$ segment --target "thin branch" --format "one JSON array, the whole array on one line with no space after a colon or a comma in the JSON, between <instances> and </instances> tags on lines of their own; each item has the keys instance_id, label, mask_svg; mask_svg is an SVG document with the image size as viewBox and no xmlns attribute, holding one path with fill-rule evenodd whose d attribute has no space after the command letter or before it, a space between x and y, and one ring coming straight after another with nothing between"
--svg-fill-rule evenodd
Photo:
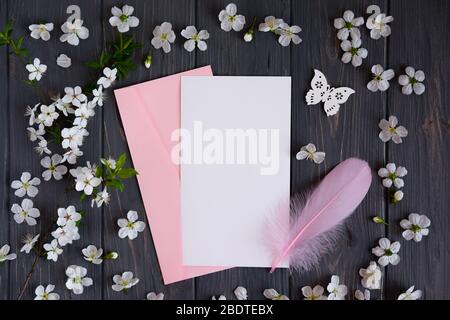
<instances>
[{"instance_id":1,"label":"thin branch","mask_svg":"<svg viewBox=\"0 0 450 320\"><path fill-rule=\"evenodd\" d=\"M28 274L23 286L17 298L17 300L21 300L22 297L25 291L28 286L30 280L38 264L40 256L39 254L36 254L36 256L31 268L31 269Z\"/></svg>"}]
</instances>

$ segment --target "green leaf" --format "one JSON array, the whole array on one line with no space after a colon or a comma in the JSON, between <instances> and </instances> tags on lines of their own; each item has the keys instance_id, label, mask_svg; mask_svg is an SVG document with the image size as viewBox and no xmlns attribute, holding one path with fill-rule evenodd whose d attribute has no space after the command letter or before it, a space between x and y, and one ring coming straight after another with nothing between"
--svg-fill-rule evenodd
<instances>
[{"instance_id":1,"label":"green leaf","mask_svg":"<svg viewBox=\"0 0 450 320\"><path fill-rule=\"evenodd\" d=\"M116 188L117 189L122 192L124 189L124 185L121 181L117 179L115 179L108 181L106 184L107 186Z\"/></svg>"},{"instance_id":2,"label":"green leaf","mask_svg":"<svg viewBox=\"0 0 450 320\"><path fill-rule=\"evenodd\" d=\"M83 192L80 197L80 201L83 202L87 197L87 195Z\"/></svg>"},{"instance_id":3,"label":"green leaf","mask_svg":"<svg viewBox=\"0 0 450 320\"><path fill-rule=\"evenodd\" d=\"M101 68L100 64L96 61L89 61L85 63L86 66L93 69L101 69Z\"/></svg>"},{"instance_id":4,"label":"green leaf","mask_svg":"<svg viewBox=\"0 0 450 320\"><path fill-rule=\"evenodd\" d=\"M124 153L122 153L119 157L117 161L116 162L116 170L118 170L122 169L122 168L125 163L127 158L126 159L126 154Z\"/></svg>"},{"instance_id":5,"label":"green leaf","mask_svg":"<svg viewBox=\"0 0 450 320\"><path fill-rule=\"evenodd\" d=\"M139 173L133 168L123 168L125 169L121 169L118 174L118 177L122 179L127 179L135 176Z\"/></svg>"},{"instance_id":6,"label":"green leaf","mask_svg":"<svg viewBox=\"0 0 450 320\"><path fill-rule=\"evenodd\" d=\"M101 167L100 165L96 167L95 177L96 176L98 178L102 177L103 170L102 165Z\"/></svg>"}]
</instances>

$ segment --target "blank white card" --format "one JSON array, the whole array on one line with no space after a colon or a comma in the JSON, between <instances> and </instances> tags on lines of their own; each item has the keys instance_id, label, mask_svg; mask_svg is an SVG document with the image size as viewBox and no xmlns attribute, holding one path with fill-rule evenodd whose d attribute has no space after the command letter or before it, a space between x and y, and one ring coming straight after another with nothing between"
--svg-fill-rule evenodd
<instances>
[{"instance_id":1,"label":"blank white card","mask_svg":"<svg viewBox=\"0 0 450 320\"><path fill-rule=\"evenodd\" d=\"M275 212L282 202L289 200L290 186L290 159L291 77L222 77L184 76L181 82L181 173L181 209L182 219L183 261L184 265L207 266L229 266L270 267L275 256L268 243L267 229ZM285 226L289 225L289 213L287 209L282 212L277 212L277 223ZM288 267L288 262L284 261L279 267Z\"/></svg>"}]
</instances>

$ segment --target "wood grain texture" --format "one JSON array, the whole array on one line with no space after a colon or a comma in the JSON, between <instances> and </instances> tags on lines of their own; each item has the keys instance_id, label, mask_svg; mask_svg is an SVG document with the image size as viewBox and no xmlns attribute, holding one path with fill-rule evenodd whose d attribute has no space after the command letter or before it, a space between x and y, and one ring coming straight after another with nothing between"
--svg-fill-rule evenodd
<instances>
[{"instance_id":1,"label":"wood grain texture","mask_svg":"<svg viewBox=\"0 0 450 320\"><path fill-rule=\"evenodd\" d=\"M135 59L139 66L128 79L115 83L117 88L210 64L215 75L261 75L292 76L292 124L291 193L304 192L343 159L354 156L367 160L373 169L373 183L367 197L345 225L345 233L333 252L323 258L318 269L301 274L278 270L272 276L267 270L254 268L235 268L164 287L149 227L133 241L118 238L117 219L126 216L127 210L136 210L143 221L146 217L136 179L127 180L125 193L113 192L110 206L93 210L88 202L80 204L77 192L69 191L71 179L41 183L39 195L32 201L42 211L38 226L16 225L9 209L14 202L21 202L8 185L24 171L30 171L33 176L41 176L40 156L36 154L25 132L28 121L23 115L25 107L41 100L22 80L27 77L23 62L12 56L8 57L6 48L0 48L0 198L0 245L8 243L19 256L17 260L0 265L0 299L15 299L26 278L34 257L19 252L25 233L47 233L56 218L56 208L73 204L88 211L86 221L80 232L82 239L67 247L57 263L40 261L23 298L32 300L36 285L53 283L62 299L143 299L149 291L164 292L167 299L209 299L214 295L224 294L230 299L234 298L233 290L239 285L246 286L250 299L261 299L263 289L274 288L294 299L302 298L301 286L319 284L326 287L332 274L337 274L349 288L348 298L353 298L354 289L362 289L357 270L376 258L370 252L379 238L385 236L402 243L400 266L385 268L382 290L372 291L372 298L394 299L412 284L423 290L425 299L449 299L450 252L448 246L450 172L450 91L446 80L450 67L447 56L450 49L449 28L450 4L444 0L361 0L280 0L237 0L238 11L246 16L249 25L253 17L275 16L302 27L301 45L282 48L273 34L257 32L252 43L244 43L241 33L221 31L217 15L230 1L222 0L129 0L141 24L130 31L144 47L136 52ZM83 63L93 59L117 37L117 31L108 24L111 7L125 4L114 0L77 1L25 0L0 1L0 27L9 18L16 20L15 35L24 35L31 58L39 57L49 70L40 83L47 97L63 91L64 86L82 85L99 75ZM365 10L369 4L376 4L394 17L391 37L374 41L365 26L360 27L363 46L370 52L360 68L340 63L342 53L333 23L347 8L366 18ZM84 154L78 165L127 152L128 164L132 164L113 93L108 89L108 100L88 125L89 135L83 148ZM332 86L349 86L356 90L336 116L327 118L321 106L306 106L304 99L315 68L323 71ZM405 199L394 207L386 201L387 194L375 172L389 161L407 167ZM81 7L81 14L91 36L76 47L59 42L60 26L67 18L66 7L74 2ZM425 214L432 219L431 234L419 243L404 241L398 222L412 212ZM396 80L407 64L425 71L427 92L421 96L403 96ZM95 283L80 296L74 296L65 287L65 269L70 263L85 266ZM410 131L403 144L383 143L378 138L378 121L392 114ZM366 88L371 66L378 63L395 71L396 76L387 92L370 93ZM165 21L171 21L177 36L172 52L166 54L151 47L152 29ZM181 30L189 24L209 31L208 50L189 53L184 50ZM96 266L84 261L80 250L90 244L119 252L119 258ZM141 280L127 295L112 291L112 276L130 270ZM320 165L295 159L296 152L310 141L327 153L325 162ZM28 24L49 20L56 25L49 42L29 38ZM72 68L65 70L56 66L56 56L64 52L72 58ZM388 227L376 225L369 220L374 214L384 217L391 223ZM153 65L148 71L141 62L150 50L153 55Z\"/></svg>"},{"instance_id":2,"label":"wood grain texture","mask_svg":"<svg viewBox=\"0 0 450 320\"><path fill-rule=\"evenodd\" d=\"M4 115L0 119L0 134L3 138L0 141L0 199L0 226L2 226L0 230L0 247L5 244L9 244L9 223L10 219L8 198L10 181L9 174L9 155L8 151L9 145L9 125L8 116L9 112L8 93L8 56L6 47L2 47L0 50L0 109ZM0 265L0 299L4 300L9 298L9 265ZM0 2L0 26L3 27L7 20L7 2Z\"/></svg>"},{"instance_id":3,"label":"wood grain texture","mask_svg":"<svg viewBox=\"0 0 450 320\"><path fill-rule=\"evenodd\" d=\"M387 299L395 299L398 293L414 285L423 291L425 299L450 299L448 284L450 280L450 252L447 244L450 240L448 229L450 222L449 210L450 206L450 199L448 195L450 190L450 106L450 91L446 78L450 71L450 65L447 58L450 47L450 42L448 17L450 12L450 3L446 1L431 1L427 2L415 1L391 1L391 13L395 18L392 35L389 39L390 46L388 59L389 67L395 69L396 77L392 87L388 92L389 114L396 115L400 123L410 131L403 145L397 145L390 143L388 147L387 160L406 167L409 174L405 177L404 200L397 206L389 207L389 238L400 241L402 246L400 253L402 260L397 267L389 268L386 280ZM412 212L427 215L431 220L430 235L418 243L404 240L401 236L400 220L407 217ZM402 95L397 75L404 74L405 66L411 66L419 70L423 70L426 76L425 84L426 90L422 96L413 95L409 96Z\"/></svg>"}]
</instances>

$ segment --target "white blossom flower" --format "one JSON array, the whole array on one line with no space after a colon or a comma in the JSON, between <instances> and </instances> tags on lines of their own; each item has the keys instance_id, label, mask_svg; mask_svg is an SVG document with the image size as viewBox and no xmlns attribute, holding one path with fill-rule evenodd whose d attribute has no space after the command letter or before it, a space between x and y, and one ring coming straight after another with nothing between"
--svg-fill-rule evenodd
<instances>
[{"instance_id":1,"label":"white blossom flower","mask_svg":"<svg viewBox=\"0 0 450 320\"><path fill-rule=\"evenodd\" d=\"M203 41L209 39L209 34L207 30L202 30L198 32L195 26L187 26L186 28L181 31L181 35L188 40L184 42L184 47L188 52L192 52L195 48L196 46L200 49L198 50L204 51L207 49L207 45L205 41Z\"/></svg>"},{"instance_id":2,"label":"white blossom flower","mask_svg":"<svg viewBox=\"0 0 450 320\"><path fill-rule=\"evenodd\" d=\"M399 190L395 192L393 192L395 193L391 195L391 201L394 205L395 204L399 202L403 199L404 195L403 191Z\"/></svg>"},{"instance_id":3,"label":"white blossom flower","mask_svg":"<svg viewBox=\"0 0 450 320\"><path fill-rule=\"evenodd\" d=\"M398 126L398 119L394 116L390 116L388 120L382 119L379 123L379 127L381 130L379 137L383 142L387 142L392 139L393 142L397 144L402 143L402 138L405 138L408 134L407 129L403 126Z\"/></svg>"},{"instance_id":4,"label":"white blossom flower","mask_svg":"<svg viewBox=\"0 0 450 320\"><path fill-rule=\"evenodd\" d=\"M128 5L124 5L121 9L115 6L111 10L112 16L109 20L110 25L118 28L119 33L125 33L129 31L130 27L137 27L139 24L139 19L132 15L134 11L133 7Z\"/></svg>"},{"instance_id":5,"label":"white blossom flower","mask_svg":"<svg viewBox=\"0 0 450 320\"><path fill-rule=\"evenodd\" d=\"M79 240L80 236L78 232L78 227L73 223L67 223L65 226L59 227L54 231L51 234L57 241L60 246L65 246L68 244L72 244L74 240Z\"/></svg>"},{"instance_id":6,"label":"white blossom flower","mask_svg":"<svg viewBox=\"0 0 450 320\"><path fill-rule=\"evenodd\" d=\"M50 38L50 33L54 28L54 24L52 23L46 23L44 24L33 24L28 27L31 32L30 36L35 39L41 39L47 42Z\"/></svg>"},{"instance_id":7,"label":"white blossom flower","mask_svg":"<svg viewBox=\"0 0 450 320\"><path fill-rule=\"evenodd\" d=\"M414 92L416 95L420 95L424 93L425 89L425 85L422 83L425 79L425 75L423 71L419 70L415 71L413 67L408 66L405 70L406 75L400 75L398 79L399 84L402 86L402 93L406 95L410 95Z\"/></svg>"},{"instance_id":8,"label":"white blossom flower","mask_svg":"<svg viewBox=\"0 0 450 320\"><path fill-rule=\"evenodd\" d=\"M223 295L218 295L220 296L216 299L216 297L214 296L211 297L211 300L223 300L227 300L225 296Z\"/></svg>"},{"instance_id":9,"label":"white blossom flower","mask_svg":"<svg viewBox=\"0 0 450 320\"><path fill-rule=\"evenodd\" d=\"M84 27L83 24L83 20L77 19L75 19L74 22L66 21L61 27L61 29L64 34L60 37L60 41L62 42L66 42L66 41L70 44L74 46L78 46L80 38L81 39L87 39L89 36L89 32L88 28Z\"/></svg>"},{"instance_id":10,"label":"white blossom flower","mask_svg":"<svg viewBox=\"0 0 450 320\"><path fill-rule=\"evenodd\" d=\"M84 128L77 126L76 126L69 128L65 128L61 131L61 135L63 139L62 143L62 147L65 149L69 148L73 150L78 149L83 143L84 137L89 135L88 131Z\"/></svg>"},{"instance_id":11,"label":"white blossom flower","mask_svg":"<svg viewBox=\"0 0 450 320\"><path fill-rule=\"evenodd\" d=\"M227 32L231 31L232 28L235 31L241 31L243 28L245 24L245 16L237 14L237 6L233 3L231 3L227 5L225 9L220 11L218 18L221 23L221 29Z\"/></svg>"},{"instance_id":12,"label":"white blossom flower","mask_svg":"<svg viewBox=\"0 0 450 320\"><path fill-rule=\"evenodd\" d=\"M71 58L65 54L60 54L57 58L57 65L63 68L69 68L72 64Z\"/></svg>"},{"instance_id":13,"label":"white blossom flower","mask_svg":"<svg viewBox=\"0 0 450 320\"><path fill-rule=\"evenodd\" d=\"M104 164L104 165L112 170L115 170L117 165L116 160L110 157L107 159L103 158L101 159L101 163Z\"/></svg>"},{"instance_id":14,"label":"white blossom flower","mask_svg":"<svg viewBox=\"0 0 450 320\"><path fill-rule=\"evenodd\" d=\"M24 245L21 247L20 252L24 252L27 254L29 254L38 240L40 236L40 234L35 235L37 236L30 235L32 234L27 234L24 238L22 242Z\"/></svg>"},{"instance_id":15,"label":"white blossom flower","mask_svg":"<svg viewBox=\"0 0 450 320\"><path fill-rule=\"evenodd\" d=\"M111 288L115 291L119 292L123 290L125 292L129 291L128 290L139 282L139 278L134 278L132 272L126 271L128 272L123 272L122 275L114 275L113 278L114 283Z\"/></svg>"},{"instance_id":16,"label":"white blossom flower","mask_svg":"<svg viewBox=\"0 0 450 320\"><path fill-rule=\"evenodd\" d=\"M282 23L276 33L280 35L278 39L279 44L283 46L284 47L289 46L291 41L296 45L302 42L302 39L296 34L300 32L301 32L302 29L298 26L295 25L291 26L285 23Z\"/></svg>"},{"instance_id":17,"label":"white blossom flower","mask_svg":"<svg viewBox=\"0 0 450 320\"><path fill-rule=\"evenodd\" d=\"M10 251L10 246L6 244L0 248L0 263L2 263L8 260L11 261L17 258L17 255L14 253L9 253Z\"/></svg>"},{"instance_id":18,"label":"white blossom flower","mask_svg":"<svg viewBox=\"0 0 450 320\"><path fill-rule=\"evenodd\" d=\"M85 167L78 167L74 169L70 169L69 171L71 175L75 178L76 178L79 176L81 176L89 173L90 174L95 175L96 170L97 166L95 164L93 165L92 166L88 160Z\"/></svg>"},{"instance_id":19,"label":"white blossom flower","mask_svg":"<svg viewBox=\"0 0 450 320\"><path fill-rule=\"evenodd\" d=\"M429 228L431 224L431 220L425 215L420 215L416 213L412 213L408 215L408 219L401 219L400 226L405 230L402 234L403 238L409 241L409 240L414 239L415 242L420 242L423 236L427 236L429 233Z\"/></svg>"},{"instance_id":20,"label":"white blossom flower","mask_svg":"<svg viewBox=\"0 0 450 320\"><path fill-rule=\"evenodd\" d=\"M304 297L304 300L327 300L327 297L323 295L324 291L324 289L322 286L318 285L317 285L313 288L312 288L309 286L305 286L301 288L302 293Z\"/></svg>"},{"instance_id":21,"label":"white blossom flower","mask_svg":"<svg viewBox=\"0 0 450 320\"><path fill-rule=\"evenodd\" d=\"M371 290L376 289L380 289L381 283L381 278L382 276L381 271L376 262L372 261L371 261L369 265L366 269L362 268L359 270L359 274L362 278L361 283L363 287Z\"/></svg>"},{"instance_id":22,"label":"white blossom flower","mask_svg":"<svg viewBox=\"0 0 450 320\"><path fill-rule=\"evenodd\" d=\"M49 127L53 125L54 120L56 120L59 116L59 115L55 110L55 106L52 104L48 106L44 105L41 105L40 108L41 113L39 114L38 119L41 120L44 125Z\"/></svg>"},{"instance_id":23,"label":"white blossom flower","mask_svg":"<svg viewBox=\"0 0 450 320\"><path fill-rule=\"evenodd\" d=\"M101 107L102 105L103 107L103 102L105 99L105 95L103 91L103 87L101 84L98 88L93 90L92 93L94 97L92 101L95 104Z\"/></svg>"},{"instance_id":24,"label":"white blossom flower","mask_svg":"<svg viewBox=\"0 0 450 320\"><path fill-rule=\"evenodd\" d=\"M390 188L393 184L395 188L399 189L403 187L404 185L404 181L405 180L401 179L407 175L407 170L406 168L401 166L397 167L395 163L388 163L385 168L383 168L379 169L378 173L379 177L383 178L382 182L384 187L389 188Z\"/></svg>"},{"instance_id":25,"label":"white blossom flower","mask_svg":"<svg viewBox=\"0 0 450 320\"><path fill-rule=\"evenodd\" d=\"M367 87L370 91L375 92L379 90L382 91L386 91L389 87L389 83L388 81L392 79L395 75L394 71L392 69L384 70L382 66L378 64L373 66L372 65L371 71L373 74L373 78L367 85Z\"/></svg>"},{"instance_id":26,"label":"white blossom flower","mask_svg":"<svg viewBox=\"0 0 450 320\"><path fill-rule=\"evenodd\" d=\"M35 290L36 298L35 296L34 300L59 300L60 298L59 294L53 292L55 286L51 284L50 284L45 287L43 285L39 285Z\"/></svg>"},{"instance_id":27,"label":"white blossom flower","mask_svg":"<svg viewBox=\"0 0 450 320\"><path fill-rule=\"evenodd\" d=\"M236 295L237 300L247 300L248 298L247 289L245 287L239 286L234 290L235 297Z\"/></svg>"},{"instance_id":28,"label":"white blossom flower","mask_svg":"<svg viewBox=\"0 0 450 320\"><path fill-rule=\"evenodd\" d=\"M360 38L355 38L357 39L352 39L352 41L346 40L342 41L341 44L341 49L345 52L340 60L344 63L349 63L351 60L351 62L354 67L358 67L362 64L362 60L366 58L368 54L368 50L364 48L360 48L362 43Z\"/></svg>"},{"instance_id":29,"label":"white blossom flower","mask_svg":"<svg viewBox=\"0 0 450 320\"><path fill-rule=\"evenodd\" d=\"M333 275L331 278L331 282L328 284L327 289L329 293L328 298L328 300L345 300L345 296L347 295L348 291L348 289L346 285L340 284L340 281L339 276Z\"/></svg>"},{"instance_id":30,"label":"white blossom flower","mask_svg":"<svg viewBox=\"0 0 450 320\"><path fill-rule=\"evenodd\" d=\"M334 21L334 27L339 30L337 34L338 39L343 40L347 40L350 34L352 39L357 39L361 37L360 30L357 28L363 24L364 24L364 18L360 17L355 18L352 10L346 10L343 15L343 18L336 18Z\"/></svg>"},{"instance_id":31,"label":"white blossom flower","mask_svg":"<svg viewBox=\"0 0 450 320\"><path fill-rule=\"evenodd\" d=\"M315 145L311 143L310 143L305 146L301 147L301 151L296 154L296 159L299 160L303 160L305 159L314 161L317 165L323 162L325 158L325 152L318 152Z\"/></svg>"},{"instance_id":32,"label":"white blossom flower","mask_svg":"<svg viewBox=\"0 0 450 320\"><path fill-rule=\"evenodd\" d=\"M30 226L36 225L37 221L36 220L40 215L40 213L38 209L33 207L33 201L29 199L23 199L21 205L14 203L11 208L11 210L14 214L14 220L19 224L23 223L24 221Z\"/></svg>"},{"instance_id":33,"label":"white blossom flower","mask_svg":"<svg viewBox=\"0 0 450 320\"><path fill-rule=\"evenodd\" d=\"M76 211L76 208L72 205L71 205L66 208L58 208L57 212L58 214L57 225L61 227L63 227L69 224L73 226L77 224L76 223L82 219L82 217L80 213Z\"/></svg>"},{"instance_id":34,"label":"white blossom flower","mask_svg":"<svg viewBox=\"0 0 450 320\"><path fill-rule=\"evenodd\" d=\"M45 64L41 64L40 59L36 58L35 57L32 64L27 64L26 67L29 73L28 79L31 81L40 81L42 77L47 70L47 66Z\"/></svg>"},{"instance_id":35,"label":"white blossom flower","mask_svg":"<svg viewBox=\"0 0 450 320\"><path fill-rule=\"evenodd\" d=\"M26 109L24 116L29 117L29 126L31 126L35 124L36 122L36 113L37 109L40 105L40 102L33 107L27 106Z\"/></svg>"},{"instance_id":36,"label":"white blossom flower","mask_svg":"<svg viewBox=\"0 0 450 320\"><path fill-rule=\"evenodd\" d=\"M83 154L83 152L81 150L77 149L72 149L67 152L63 154L63 158L61 162L62 163L66 162L70 164L76 164L77 158L82 156Z\"/></svg>"},{"instance_id":37,"label":"white blossom flower","mask_svg":"<svg viewBox=\"0 0 450 320\"><path fill-rule=\"evenodd\" d=\"M51 160L49 156L44 157L41 161L41 166L47 169L42 174L42 176L45 181L49 181L52 177L52 175L55 180L61 180L63 177L67 172L67 168L65 165L61 165L62 159L64 158L58 154L53 154L51 158Z\"/></svg>"},{"instance_id":38,"label":"white blossom flower","mask_svg":"<svg viewBox=\"0 0 450 320\"><path fill-rule=\"evenodd\" d=\"M38 137L39 141L38 146L37 146L34 148L36 152L40 155L44 154L42 153L51 154L51 152L49 148L48 149L48 144L47 140L40 136Z\"/></svg>"},{"instance_id":39,"label":"white blossom flower","mask_svg":"<svg viewBox=\"0 0 450 320\"><path fill-rule=\"evenodd\" d=\"M358 300L370 300L370 291L366 289L365 288L364 293L362 291L358 290L355 291L355 298Z\"/></svg>"},{"instance_id":40,"label":"white blossom flower","mask_svg":"<svg viewBox=\"0 0 450 320\"><path fill-rule=\"evenodd\" d=\"M28 172L23 172L21 175L20 180L16 180L12 181L11 186L12 188L16 190L14 194L18 197L22 197L26 195L29 197L35 197L38 193L38 189L36 186L40 185L40 179L35 177L36 178L31 178L31 174Z\"/></svg>"},{"instance_id":41,"label":"white blossom flower","mask_svg":"<svg viewBox=\"0 0 450 320\"><path fill-rule=\"evenodd\" d=\"M89 103L87 104L83 104L78 108L75 111L75 117L73 124L74 126L78 126L84 128L87 126L87 122L89 118L93 117L95 115L95 111Z\"/></svg>"},{"instance_id":42,"label":"white blossom flower","mask_svg":"<svg viewBox=\"0 0 450 320\"><path fill-rule=\"evenodd\" d=\"M59 255L63 253L63 249L60 248L56 239L54 239L50 242L52 243L47 243L43 245L43 247L46 252L47 261L48 260L52 260L55 262L57 262L58 258Z\"/></svg>"},{"instance_id":43,"label":"white blossom flower","mask_svg":"<svg viewBox=\"0 0 450 320\"><path fill-rule=\"evenodd\" d=\"M171 46L170 44L174 42L176 38L176 36L173 30L172 29L172 24L167 22L163 22L161 25L157 25L154 29L153 32L153 36L154 36L151 41L151 43L155 49L159 49L162 48L165 53L169 53L171 50Z\"/></svg>"},{"instance_id":44,"label":"white blossom flower","mask_svg":"<svg viewBox=\"0 0 450 320\"><path fill-rule=\"evenodd\" d=\"M391 243L390 239L384 238L379 239L379 246L372 249L372 253L379 258L378 260L378 264L383 267L389 264L396 265L400 262L400 257L398 254L401 246L398 241Z\"/></svg>"},{"instance_id":45,"label":"white blossom flower","mask_svg":"<svg viewBox=\"0 0 450 320\"><path fill-rule=\"evenodd\" d=\"M68 278L66 284L67 289L72 290L74 294L82 294L85 287L91 286L93 283L93 279L86 277L87 273L87 269L80 266L72 265L66 269L66 274Z\"/></svg>"},{"instance_id":46,"label":"white blossom flower","mask_svg":"<svg viewBox=\"0 0 450 320\"><path fill-rule=\"evenodd\" d=\"M75 111L72 107L71 101L68 103L64 103L62 99L58 97L56 99L55 97L55 102L53 103L57 109L61 111L66 117L70 114L74 114L75 112Z\"/></svg>"},{"instance_id":47,"label":"white blossom flower","mask_svg":"<svg viewBox=\"0 0 450 320\"><path fill-rule=\"evenodd\" d=\"M97 247L93 245L88 245L86 248L82 249L82 251L85 260L93 263L94 264L101 264L103 261L102 257L103 253L103 249L102 248L98 248L97 250Z\"/></svg>"},{"instance_id":48,"label":"white blossom flower","mask_svg":"<svg viewBox=\"0 0 450 320\"><path fill-rule=\"evenodd\" d=\"M71 104L77 107L81 106L83 102L87 101L87 96L82 93L82 90L80 86L77 86L73 88L71 87L66 87L64 90L66 95L62 98L62 102L67 104Z\"/></svg>"},{"instance_id":49,"label":"white blossom flower","mask_svg":"<svg viewBox=\"0 0 450 320\"><path fill-rule=\"evenodd\" d=\"M80 192L82 191L83 192L87 195L91 195L93 192L94 188L98 187L101 183L103 179L94 176L91 172L84 170L81 174L77 175L75 181L76 182L75 189Z\"/></svg>"},{"instance_id":50,"label":"white blossom flower","mask_svg":"<svg viewBox=\"0 0 450 320\"><path fill-rule=\"evenodd\" d=\"M107 191L107 187L105 187L102 192L97 192L95 196L92 200L91 203L91 207L94 207L94 203L99 209L103 204L108 204L110 200L110 195Z\"/></svg>"},{"instance_id":51,"label":"white blossom flower","mask_svg":"<svg viewBox=\"0 0 450 320\"><path fill-rule=\"evenodd\" d=\"M258 29L259 31L264 32L274 32L280 28L281 24L285 23L284 22L283 19L278 19L273 16L267 16L264 21L264 23L260 23Z\"/></svg>"},{"instance_id":52,"label":"white blossom flower","mask_svg":"<svg viewBox=\"0 0 450 320\"><path fill-rule=\"evenodd\" d=\"M103 75L105 76L100 77L98 81L97 80L97 85L101 85L103 88L107 88L111 86L114 81L116 80L117 74L117 70L116 68L112 69L108 67L107 67L103 69Z\"/></svg>"},{"instance_id":53,"label":"white blossom flower","mask_svg":"<svg viewBox=\"0 0 450 320\"><path fill-rule=\"evenodd\" d=\"M34 142L35 141L40 137L42 137L46 132L43 124L41 124L38 126L38 130L37 130L33 127L29 127L27 128L28 134L30 141Z\"/></svg>"},{"instance_id":54,"label":"white blossom flower","mask_svg":"<svg viewBox=\"0 0 450 320\"><path fill-rule=\"evenodd\" d=\"M275 289L271 288L272 289L265 289L263 292L263 294L266 299L273 300L288 300L290 299L286 296L277 292Z\"/></svg>"},{"instance_id":55,"label":"white blossom flower","mask_svg":"<svg viewBox=\"0 0 450 320\"><path fill-rule=\"evenodd\" d=\"M417 300L421 298L422 296L422 291L420 290L416 290L414 291L415 286L411 286L405 293L400 294L397 300Z\"/></svg>"},{"instance_id":56,"label":"white blossom flower","mask_svg":"<svg viewBox=\"0 0 450 320\"><path fill-rule=\"evenodd\" d=\"M121 239L128 237L131 240L135 239L138 235L138 232L142 232L145 228L145 223L141 221L137 221L138 217L138 215L136 211L129 210L127 214L127 219L118 219L117 223L120 228L118 234Z\"/></svg>"},{"instance_id":57,"label":"white blossom flower","mask_svg":"<svg viewBox=\"0 0 450 320\"><path fill-rule=\"evenodd\" d=\"M147 294L146 299L149 300L164 300L164 295L165 294L161 293L156 294L155 292L151 292Z\"/></svg>"},{"instance_id":58,"label":"white blossom flower","mask_svg":"<svg viewBox=\"0 0 450 320\"><path fill-rule=\"evenodd\" d=\"M391 16L386 16L386 14L380 14L375 17L373 23L369 23L369 26L371 30L370 33L371 38L376 40L381 38L382 37L388 37L391 33L391 27L387 24L391 22L395 19Z\"/></svg>"}]
</instances>

